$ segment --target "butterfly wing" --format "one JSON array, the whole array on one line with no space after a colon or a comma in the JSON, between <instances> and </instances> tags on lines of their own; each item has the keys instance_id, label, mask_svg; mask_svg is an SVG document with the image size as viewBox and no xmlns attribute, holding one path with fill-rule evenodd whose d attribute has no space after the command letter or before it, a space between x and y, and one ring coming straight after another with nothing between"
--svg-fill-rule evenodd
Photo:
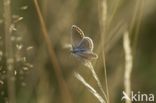
<instances>
[{"instance_id":1,"label":"butterfly wing","mask_svg":"<svg viewBox=\"0 0 156 103\"><path fill-rule=\"evenodd\" d=\"M73 25L72 28L71 39L73 48L74 48L78 47L81 41L84 37L84 33L83 32L80 28L75 25Z\"/></svg>"},{"instance_id":2,"label":"butterfly wing","mask_svg":"<svg viewBox=\"0 0 156 103\"><path fill-rule=\"evenodd\" d=\"M92 51L94 47L92 39L88 37L84 37L81 41L79 45L76 49L77 53L76 51L75 53L80 59L87 60L97 59L98 58L97 54L93 53Z\"/></svg>"},{"instance_id":3,"label":"butterfly wing","mask_svg":"<svg viewBox=\"0 0 156 103\"><path fill-rule=\"evenodd\" d=\"M75 25L73 25L72 28L72 34L71 38L73 49L73 51L72 49L74 55L81 59L85 60L89 60L96 59L98 58L97 54L93 53L92 51L94 47L92 39L88 37L85 37L84 33L83 32L80 28Z\"/></svg>"},{"instance_id":4,"label":"butterfly wing","mask_svg":"<svg viewBox=\"0 0 156 103\"><path fill-rule=\"evenodd\" d=\"M80 49L88 51L92 51L94 47L92 39L88 37L84 37L81 41L78 47Z\"/></svg>"},{"instance_id":5,"label":"butterfly wing","mask_svg":"<svg viewBox=\"0 0 156 103\"><path fill-rule=\"evenodd\" d=\"M81 58L81 59L88 60L97 59L98 58L97 54L92 52L93 51L88 51L84 52L79 53L81 52L79 52L75 54Z\"/></svg>"}]
</instances>

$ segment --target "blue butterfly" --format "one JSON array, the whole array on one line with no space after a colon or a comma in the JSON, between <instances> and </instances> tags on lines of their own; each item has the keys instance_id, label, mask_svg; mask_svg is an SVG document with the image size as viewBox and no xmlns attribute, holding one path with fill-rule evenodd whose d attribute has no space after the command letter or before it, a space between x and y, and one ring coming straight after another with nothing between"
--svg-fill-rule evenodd
<instances>
[{"instance_id":1,"label":"blue butterfly","mask_svg":"<svg viewBox=\"0 0 156 103\"><path fill-rule=\"evenodd\" d=\"M93 59L97 59L98 57L96 53L93 53L94 44L93 43L92 39L89 37L85 37L84 33L83 32L80 28L75 25L73 25L71 31L72 31L71 36L71 40L72 46L71 51L73 55L74 53L74 56L79 57L77 58L87 61L85 60L89 61Z\"/></svg>"}]
</instances>

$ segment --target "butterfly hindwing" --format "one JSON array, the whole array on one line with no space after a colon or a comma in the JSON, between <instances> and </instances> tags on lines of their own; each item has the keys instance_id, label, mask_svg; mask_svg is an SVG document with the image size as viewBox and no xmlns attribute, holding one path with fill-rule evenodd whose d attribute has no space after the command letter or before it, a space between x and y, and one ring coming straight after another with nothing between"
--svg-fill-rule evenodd
<instances>
[{"instance_id":1,"label":"butterfly hindwing","mask_svg":"<svg viewBox=\"0 0 156 103\"><path fill-rule=\"evenodd\" d=\"M87 52L80 52L82 53L79 52L75 54L80 57L82 59L88 60L97 59L98 58L97 54L94 53L90 51L85 51Z\"/></svg>"},{"instance_id":2,"label":"butterfly hindwing","mask_svg":"<svg viewBox=\"0 0 156 103\"><path fill-rule=\"evenodd\" d=\"M87 50L92 51L94 47L92 39L88 37L84 37L81 41L78 47L79 49L83 49Z\"/></svg>"}]
</instances>

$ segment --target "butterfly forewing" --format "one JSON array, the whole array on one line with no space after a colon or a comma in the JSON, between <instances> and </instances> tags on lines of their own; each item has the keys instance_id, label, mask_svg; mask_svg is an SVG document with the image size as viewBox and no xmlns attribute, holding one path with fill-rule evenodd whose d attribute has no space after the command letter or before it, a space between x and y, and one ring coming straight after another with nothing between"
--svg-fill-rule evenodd
<instances>
[{"instance_id":1,"label":"butterfly forewing","mask_svg":"<svg viewBox=\"0 0 156 103\"><path fill-rule=\"evenodd\" d=\"M84 33L83 32L80 28L75 25L73 25L72 28L72 33L71 38L72 44L74 48L78 47L81 41L84 37Z\"/></svg>"}]
</instances>

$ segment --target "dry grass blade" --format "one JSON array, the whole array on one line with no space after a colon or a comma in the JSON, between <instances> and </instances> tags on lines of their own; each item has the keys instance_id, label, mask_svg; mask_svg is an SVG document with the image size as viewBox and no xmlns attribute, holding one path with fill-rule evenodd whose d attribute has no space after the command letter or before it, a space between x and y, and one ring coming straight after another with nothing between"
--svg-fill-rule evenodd
<instances>
[{"instance_id":1,"label":"dry grass blade","mask_svg":"<svg viewBox=\"0 0 156 103\"><path fill-rule=\"evenodd\" d=\"M37 1L38 0L34 0L35 6L37 11L37 15L38 14L41 26L41 29L43 33L42 33L46 44L47 46L51 61L54 67L54 70L57 78L60 91L61 92L62 102L67 103L72 103L71 97L69 92L67 86L66 82L64 80L61 69L60 68L59 63L58 63L56 55L53 49L53 46L49 38L46 26L42 15L41 12L39 5Z\"/></svg>"},{"instance_id":2,"label":"dry grass blade","mask_svg":"<svg viewBox=\"0 0 156 103\"><path fill-rule=\"evenodd\" d=\"M107 23L107 0L102 0L100 3L100 8L102 9L99 9L100 13L99 11L100 19L99 21L101 33L101 42L102 46L101 44L102 48L102 55L104 70L105 85L106 83L105 87L106 85L106 95L103 89L102 88L101 84L98 80L98 79L95 78L97 81L99 87L107 101L107 103L109 103L110 102L109 97L108 83L107 78L107 73L105 59L105 55L104 42L103 38L107 37L106 36L107 30L108 29L107 26L108 26ZM89 67L94 68L92 66ZM95 69L91 70L91 71L95 71L93 70Z\"/></svg>"},{"instance_id":3,"label":"dry grass blade","mask_svg":"<svg viewBox=\"0 0 156 103\"><path fill-rule=\"evenodd\" d=\"M103 100L102 95L101 97L99 93L97 93L97 92L93 87L88 84L80 74L75 72L74 75L78 80L82 82L82 84L83 84L88 88L86 89L90 89L89 90L100 102L101 103L106 103L104 99Z\"/></svg>"},{"instance_id":4,"label":"dry grass blade","mask_svg":"<svg viewBox=\"0 0 156 103\"><path fill-rule=\"evenodd\" d=\"M14 98L16 98L15 87L15 83L14 79L15 81L14 71L15 67L14 69L14 59L13 48L11 40L12 29L11 28L12 23L11 16L11 0L3 0L4 12L4 24L5 28L4 26L5 32L5 49L6 57L7 73L7 77L8 93L8 100L9 98L8 102L11 103L16 103L16 99Z\"/></svg>"},{"instance_id":5,"label":"dry grass blade","mask_svg":"<svg viewBox=\"0 0 156 103\"><path fill-rule=\"evenodd\" d=\"M134 19L132 22L133 25L131 25L131 30L130 28L131 32L132 32L132 31L134 24L133 22L137 23L136 24L135 33L134 32L135 37L134 35L134 41L132 42L134 42L132 50L133 52L134 57L135 55L135 53L134 53L136 49L137 44L138 40L137 42L139 36L139 32L143 17L144 11L143 12L144 8L145 2L144 0L140 0L138 4L135 5L139 5L137 9L136 7L135 13L136 11L136 15L133 16L137 16L132 18Z\"/></svg>"},{"instance_id":6,"label":"dry grass blade","mask_svg":"<svg viewBox=\"0 0 156 103\"><path fill-rule=\"evenodd\" d=\"M108 99L107 96L104 91L102 87L102 85L93 67L91 63L92 62L88 62L88 63L84 65L87 66L91 72L98 85L98 86L100 89L103 95L107 102L108 103Z\"/></svg>"}]
</instances>

